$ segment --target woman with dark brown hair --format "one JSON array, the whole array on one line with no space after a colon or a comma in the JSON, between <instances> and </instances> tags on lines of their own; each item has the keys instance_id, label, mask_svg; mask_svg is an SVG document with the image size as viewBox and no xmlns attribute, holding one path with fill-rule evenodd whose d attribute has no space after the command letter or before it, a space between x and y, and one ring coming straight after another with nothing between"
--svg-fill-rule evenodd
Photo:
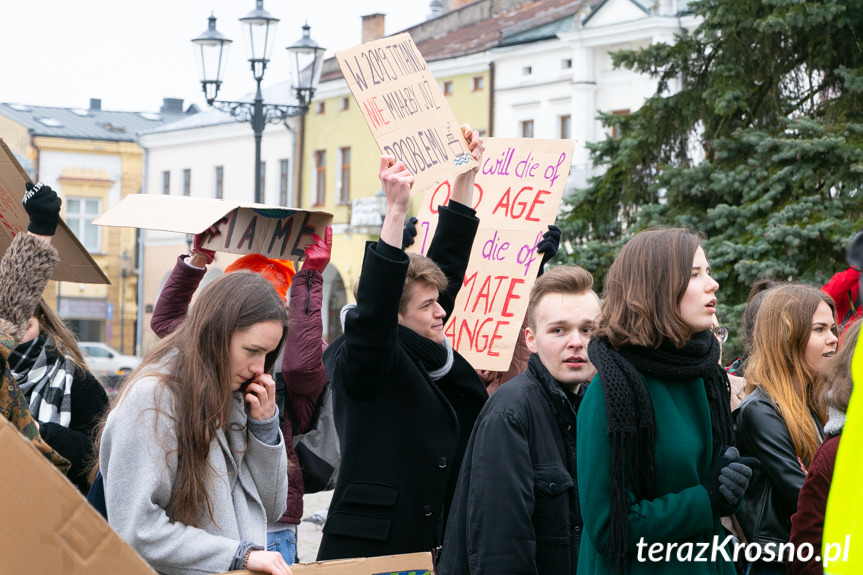
<instances>
[{"instance_id":1,"label":"woman with dark brown hair","mask_svg":"<svg viewBox=\"0 0 863 575\"><path fill-rule=\"evenodd\" d=\"M285 509L287 489L287 458L275 406L275 383L269 374L288 331L285 306L267 279L248 272L237 272L219 277L203 290L179 328L158 344L131 375L106 420L100 443L99 466L103 476L108 522L156 571L167 574L201 574L246 569L275 574L290 574L290 568L278 552L265 551L268 521L276 521Z\"/></svg>"},{"instance_id":2,"label":"woman with dark brown hair","mask_svg":"<svg viewBox=\"0 0 863 575\"><path fill-rule=\"evenodd\" d=\"M719 517L731 514L739 504L752 472L747 461L734 450L727 375L718 363L720 348L712 330L718 284L712 277L699 235L684 229L654 229L637 233L624 247L607 273L600 322L587 351L598 372L586 393L579 412L577 446L578 482L584 526L578 564L579 574L638 573L734 574L734 564L715 554L707 561L697 559L702 548L725 538Z\"/></svg>"}]
</instances>

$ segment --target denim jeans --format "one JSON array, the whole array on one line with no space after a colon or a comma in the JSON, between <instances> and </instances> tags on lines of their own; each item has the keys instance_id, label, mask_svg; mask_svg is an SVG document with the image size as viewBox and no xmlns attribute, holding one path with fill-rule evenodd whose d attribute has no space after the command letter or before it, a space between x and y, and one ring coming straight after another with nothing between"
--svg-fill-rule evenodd
<instances>
[{"instance_id":1,"label":"denim jeans","mask_svg":"<svg viewBox=\"0 0 863 575\"><path fill-rule=\"evenodd\" d=\"M296 535L291 527L280 531L268 533L268 538L267 551L278 551L289 565L296 563Z\"/></svg>"}]
</instances>

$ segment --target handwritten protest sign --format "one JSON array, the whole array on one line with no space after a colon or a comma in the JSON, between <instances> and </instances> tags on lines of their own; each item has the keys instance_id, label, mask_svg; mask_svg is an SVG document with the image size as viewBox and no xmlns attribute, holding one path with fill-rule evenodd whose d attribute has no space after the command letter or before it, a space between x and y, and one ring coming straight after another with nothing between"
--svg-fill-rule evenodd
<instances>
[{"instance_id":1,"label":"handwritten protest sign","mask_svg":"<svg viewBox=\"0 0 863 575\"><path fill-rule=\"evenodd\" d=\"M333 216L326 212L291 209L260 204L234 202L222 200L162 195L134 194L127 197L93 222L97 225L131 227L195 234L205 230L214 223L225 218L218 235L210 237L203 247L217 251L240 254L258 253L272 259L289 259L296 262L305 258L304 247L312 242L314 233L323 238L326 226L332 224Z\"/></svg>"},{"instance_id":2,"label":"handwritten protest sign","mask_svg":"<svg viewBox=\"0 0 863 575\"><path fill-rule=\"evenodd\" d=\"M475 182L474 204L480 224L462 287L444 331L454 347L477 369L506 370L510 363L515 342L527 307L529 293L535 281L541 259L535 250L548 226L554 223L570 167L574 145L573 140L554 140L486 138L484 158ZM450 181L445 181L425 194L417 218L417 236L409 251L427 252L437 225L437 207L449 201Z\"/></svg>"},{"instance_id":3,"label":"handwritten protest sign","mask_svg":"<svg viewBox=\"0 0 863 575\"><path fill-rule=\"evenodd\" d=\"M25 192L25 184L30 181L29 177L17 161L8 146L0 138L0 255L5 253L15 235L26 232L29 222L29 218L21 202ZM111 284L98 265L65 223L61 221L58 226L52 243L59 253L61 259L52 276L52 280L96 284Z\"/></svg>"},{"instance_id":4,"label":"handwritten protest sign","mask_svg":"<svg viewBox=\"0 0 863 575\"><path fill-rule=\"evenodd\" d=\"M475 166L476 162L469 152L468 145L461 132L460 126L426 63L409 34L406 33L366 43L335 54L346 81L362 112L381 151L402 161L415 178L413 193L424 192L444 180Z\"/></svg>"}]
</instances>

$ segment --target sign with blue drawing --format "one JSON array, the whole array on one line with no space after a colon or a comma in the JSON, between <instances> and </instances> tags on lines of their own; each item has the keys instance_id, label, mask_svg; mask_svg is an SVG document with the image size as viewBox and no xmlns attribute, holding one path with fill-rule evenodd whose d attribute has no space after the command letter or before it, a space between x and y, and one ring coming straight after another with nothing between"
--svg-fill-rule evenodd
<instances>
[{"instance_id":1,"label":"sign with blue drawing","mask_svg":"<svg viewBox=\"0 0 863 575\"><path fill-rule=\"evenodd\" d=\"M438 84L409 34L404 33L363 44L335 54L345 79L382 153L390 155L403 162L415 178L413 193L423 193L441 182L478 165L470 153L457 120Z\"/></svg>"}]
</instances>

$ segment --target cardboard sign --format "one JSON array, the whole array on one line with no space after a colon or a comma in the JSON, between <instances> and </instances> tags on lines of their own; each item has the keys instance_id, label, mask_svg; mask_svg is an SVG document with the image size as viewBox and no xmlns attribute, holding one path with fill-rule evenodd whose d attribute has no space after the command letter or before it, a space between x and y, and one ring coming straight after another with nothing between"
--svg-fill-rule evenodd
<instances>
[{"instance_id":1,"label":"cardboard sign","mask_svg":"<svg viewBox=\"0 0 863 575\"><path fill-rule=\"evenodd\" d=\"M25 184L31 181L8 147L0 138L0 256L6 251L15 235L22 232L26 233L29 218L21 202L25 192ZM62 220L58 226L52 243L59 253L61 260L53 272L52 280L96 284L110 284L110 281L77 238Z\"/></svg>"},{"instance_id":2,"label":"cardboard sign","mask_svg":"<svg viewBox=\"0 0 863 575\"><path fill-rule=\"evenodd\" d=\"M364 558L336 560L304 564L296 564L290 566L294 575L434 575L434 571L431 552ZM254 575L249 571L238 571L230 573L238 575Z\"/></svg>"},{"instance_id":3,"label":"cardboard sign","mask_svg":"<svg viewBox=\"0 0 863 575\"><path fill-rule=\"evenodd\" d=\"M569 172L575 142L571 140L551 140L484 138L486 150L475 183L474 204L480 223L463 284L444 332L455 349L477 369L504 371L508 369L519 330L527 308L529 295L542 259L535 250L548 226L554 223ZM437 227L437 207L449 201L450 182L446 181L425 194L417 218L417 236L409 251L426 252Z\"/></svg>"},{"instance_id":4,"label":"cardboard sign","mask_svg":"<svg viewBox=\"0 0 863 575\"><path fill-rule=\"evenodd\" d=\"M200 233L216 222L226 218L220 229L220 234L210 237L203 247L217 251L240 254L257 253L269 258L297 261L305 258L304 247L313 242L313 234L324 237L326 226L332 223L333 215L325 212L300 210L259 204L200 198L143 194L134 194L127 197L93 222L98 225L142 228L192 234Z\"/></svg>"},{"instance_id":5,"label":"cardboard sign","mask_svg":"<svg viewBox=\"0 0 863 575\"><path fill-rule=\"evenodd\" d=\"M404 162L408 169L416 178L412 188L415 193L423 192L448 178L476 166L460 127L439 86L409 34L405 33L369 42L335 54L344 77L382 152Z\"/></svg>"},{"instance_id":6,"label":"cardboard sign","mask_svg":"<svg viewBox=\"0 0 863 575\"><path fill-rule=\"evenodd\" d=\"M3 462L3 472L0 476L0 503L5 518L0 523L0 540L7 551L3 559L2 573L29 574L104 575L120 573L127 575L155 575L154 571L109 526L102 517L87 502L72 483L43 456L4 418L0 416L0 458Z\"/></svg>"}]
</instances>

